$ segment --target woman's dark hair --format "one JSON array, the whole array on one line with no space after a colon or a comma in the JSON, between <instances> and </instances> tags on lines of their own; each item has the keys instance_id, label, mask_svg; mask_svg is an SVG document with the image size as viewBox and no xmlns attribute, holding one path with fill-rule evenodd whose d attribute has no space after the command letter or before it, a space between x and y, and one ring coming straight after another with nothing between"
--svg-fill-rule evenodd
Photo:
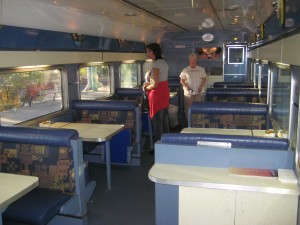
<instances>
[{"instance_id":1,"label":"woman's dark hair","mask_svg":"<svg viewBox=\"0 0 300 225\"><path fill-rule=\"evenodd\" d=\"M151 44L147 44L146 47L147 48L152 51L155 56L155 59L162 59L161 50L160 45L156 43L149 43Z\"/></svg>"}]
</instances>

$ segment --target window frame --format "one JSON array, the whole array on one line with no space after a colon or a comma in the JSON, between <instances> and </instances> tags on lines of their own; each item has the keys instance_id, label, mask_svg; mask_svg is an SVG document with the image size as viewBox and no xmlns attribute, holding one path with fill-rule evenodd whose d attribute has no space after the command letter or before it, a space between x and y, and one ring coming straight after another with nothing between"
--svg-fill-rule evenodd
<instances>
[{"instance_id":1,"label":"window frame","mask_svg":"<svg viewBox=\"0 0 300 225\"><path fill-rule=\"evenodd\" d=\"M141 85L140 82L142 80L141 77L141 68L142 68L140 63L134 60L127 60L129 61L124 61L120 63L119 68L119 82L118 86L121 88L137 88ZM134 64L138 67L136 69L137 77L135 78L136 80L136 86L130 87L123 87L122 84L122 78L121 71L122 65L127 65L125 64L129 65L127 64Z\"/></svg>"},{"instance_id":2,"label":"window frame","mask_svg":"<svg viewBox=\"0 0 300 225\"><path fill-rule=\"evenodd\" d=\"M47 114L32 118L12 125L17 125L28 126L39 123L40 122L65 114L68 110L69 109L68 90L67 71L65 67L62 65L46 65L44 66L26 66L10 68L1 68L0 71L0 76L4 73L16 73L29 72L40 71L55 70L59 70L61 75L61 98L62 106L60 110L58 111L51 112ZM1 115L2 111L0 111Z\"/></svg>"},{"instance_id":3,"label":"window frame","mask_svg":"<svg viewBox=\"0 0 300 225\"><path fill-rule=\"evenodd\" d=\"M109 86L109 95L99 96L92 100L103 99L105 99L110 97L113 95L114 89L114 79L113 72L114 74L113 66L111 63L103 62L97 62L95 63L87 63L79 65L77 73L78 79L78 88L79 98L82 99L82 95L80 79L80 69L84 67L89 67L105 65L108 66L108 70L109 72L108 76L109 82L108 80Z\"/></svg>"}]
</instances>

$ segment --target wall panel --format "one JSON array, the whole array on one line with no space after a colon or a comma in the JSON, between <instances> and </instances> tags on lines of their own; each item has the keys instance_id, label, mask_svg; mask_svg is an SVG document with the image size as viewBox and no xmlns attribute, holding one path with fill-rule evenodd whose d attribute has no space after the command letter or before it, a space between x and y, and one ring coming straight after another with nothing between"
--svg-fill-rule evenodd
<instances>
[{"instance_id":1,"label":"wall panel","mask_svg":"<svg viewBox=\"0 0 300 225\"><path fill-rule=\"evenodd\" d=\"M300 43L299 45L300 39L300 34L299 34L292 36L282 40L282 62L287 64L296 65L300 66L300 59L299 55L300 49Z\"/></svg>"},{"instance_id":2,"label":"wall panel","mask_svg":"<svg viewBox=\"0 0 300 225\"><path fill-rule=\"evenodd\" d=\"M68 64L79 63L98 62L103 61L102 56L102 52L53 52L31 51L0 51L0 68L13 67L27 66L38 65L51 65Z\"/></svg>"}]
</instances>

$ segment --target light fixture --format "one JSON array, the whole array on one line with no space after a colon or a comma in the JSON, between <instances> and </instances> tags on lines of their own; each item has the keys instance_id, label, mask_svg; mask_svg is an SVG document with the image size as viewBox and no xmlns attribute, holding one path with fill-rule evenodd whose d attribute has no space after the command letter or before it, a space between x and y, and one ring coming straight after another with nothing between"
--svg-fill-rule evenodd
<instances>
[{"instance_id":1,"label":"light fixture","mask_svg":"<svg viewBox=\"0 0 300 225\"><path fill-rule=\"evenodd\" d=\"M124 14L126 16L132 17L133 16L137 16L137 14L132 12L129 12Z\"/></svg>"},{"instance_id":2,"label":"light fixture","mask_svg":"<svg viewBox=\"0 0 300 225\"><path fill-rule=\"evenodd\" d=\"M203 21L205 22L202 22L202 27L206 28L210 28L214 26L214 22L212 18L207 18Z\"/></svg>"},{"instance_id":3,"label":"light fixture","mask_svg":"<svg viewBox=\"0 0 300 225\"><path fill-rule=\"evenodd\" d=\"M213 40L214 39L214 35L210 33L205 33L207 34L202 35L202 40L208 42Z\"/></svg>"},{"instance_id":4,"label":"light fixture","mask_svg":"<svg viewBox=\"0 0 300 225\"><path fill-rule=\"evenodd\" d=\"M119 46L121 49L125 47L125 45L126 41L124 39L120 38L118 39L119 45Z\"/></svg>"},{"instance_id":5,"label":"light fixture","mask_svg":"<svg viewBox=\"0 0 300 225\"><path fill-rule=\"evenodd\" d=\"M80 47L80 46L84 40L85 36L84 34L72 33L71 36L77 48Z\"/></svg>"},{"instance_id":6,"label":"light fixture","mask_svg":"<svg viewBox=\"0 0 300 225\"><path fill-rule=\"evenodd\" d=\"M237 10L241 8L241 4L240 0L224 0L223 3L224 11L233 11Z\"/></svg>"}]
</instances>

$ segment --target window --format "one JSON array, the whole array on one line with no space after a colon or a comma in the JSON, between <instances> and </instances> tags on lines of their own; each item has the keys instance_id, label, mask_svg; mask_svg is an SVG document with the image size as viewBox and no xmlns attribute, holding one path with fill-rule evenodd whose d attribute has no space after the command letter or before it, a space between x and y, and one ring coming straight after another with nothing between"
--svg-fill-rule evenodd
<instances>
[{"instance_id":1,"label":"window","mask_svg":"<svg viewBox=\"0 0 300 225\"><path fill-rule=\"evenodd\" d=\"M22 71L20 70L0 71L0 97L1 125L13 125L59 111L63 109L62 88L63 73L62 69L49 69L45 70L41 69L39 70L35 69L31 71L30 69Z\"/></svg>"},{"instance_id":2,"label":"window","mask_svg":"<svg viewBox=\"0 0 300 225\"><path fill-rule=\"evenodd\" d=\"M135 63L122 63L120 67L120 87L125 88L131 88L136 87L140 84L138 82L140 75L140 68L139 64Z\"/></svg>"},{"instance_id":3,"label":"window","mask_svg":"<svg viewBox=\"0 0 300 225\"><path fill-rule=\"evenodd\" d=\"M151 60L146 60L143 66L143 71L144 73L142 79L142 80L144 84L146 72L150 71L153 65L153 61Z\"/></svg>"},{"instance_id":4,"label":"window","mask_svg":"<svg viewBox=\"0 0 300 225\"><path fill-rule=\"evenodd\" d=\"M110 66L106 64L102 64L100 65L96 65L81 67L79 71L80 75L80 83L81 99L87 99L91 100L103 97L108 96L111 94L111 89L110 70Z\"/></svg>"},{"instance_id":5,"label":"window","mask_svg":"<svg viewBox=\"0 0 300 225\"><path fill-rule=\"evenodd\" d=\"M228 47L228 64L243 64L244 62L244 47Z\"/></svg>"},{"instance_id":6,"label":"window","mask_svg":"<svg viewBox=\"0 0 300 225\"><path fill-rule=\"evenodd\" d=\"M210 70L210 75L214 76L218 76L222 75L222 67L211 67Z\"/></svg>"}]
</instances>

